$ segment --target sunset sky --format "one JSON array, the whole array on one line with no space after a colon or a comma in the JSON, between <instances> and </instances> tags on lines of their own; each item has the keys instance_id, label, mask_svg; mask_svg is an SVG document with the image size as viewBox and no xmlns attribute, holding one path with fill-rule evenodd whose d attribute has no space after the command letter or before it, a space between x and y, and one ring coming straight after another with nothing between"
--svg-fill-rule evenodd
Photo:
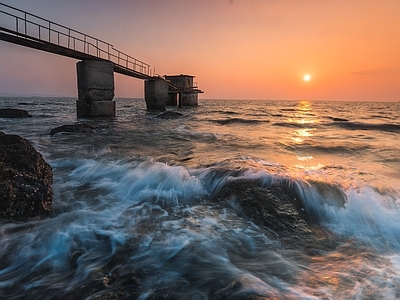
<instances>
[{"instance_id":1,"label":"sunset sky","mask_svg":"<svg viewBox=\"0 0 400 300\"><path fill-rule=\"evenodd\" d=\"M400 101L400 0L197 0L2 0L0 2L20 8L109 42L119 49L149 64L161 75L189 74L196 76L195 80L205 93L199 98L208 99L270 99L351 100ZM17 94L46 94L77 97L76 71L76 60L30 49L0 41L0 93ZM143 81L116 74L116 97L143 97Z\"/></svg>"}]
</instances>

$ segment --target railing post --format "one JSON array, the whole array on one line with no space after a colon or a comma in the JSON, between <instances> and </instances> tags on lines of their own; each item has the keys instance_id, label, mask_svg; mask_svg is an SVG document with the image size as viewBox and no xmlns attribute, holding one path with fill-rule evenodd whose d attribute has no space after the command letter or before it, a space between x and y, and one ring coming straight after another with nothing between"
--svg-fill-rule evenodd
<instances>
[{"instance_id":1,"label":"railing post","mask_svg":"<svg viewBox=\"0 0 400 300\"><path fill-rule=\"evenodd\" d=\"M51 23L49 20L49 44L51 41Z\"/></svg>"},{"instance_id":2,"label":"railing post","mask_svg":"<svg viewBox=\"0 0 400 300\"><path fill-rule=\"evenodd\" d=\"M84 53L86 53L86 35L84 35Z\"/></svg>"},{"instance_id":3,"label":"railing post","mask_svg":"<svg viewBox=\"0 0 400 300\"><path fill-rule=\"evenodd\" d=\"M27 14L26 13L24 14L25 20L24 18L25 25L24 23L25 28L25 32L24 32L26 36L27 34L27 21L26 23L27 19Z\"/></svg>"},{"instance_id":4,"label":"railing post","mask_svg":"<svg viewBox=\"0 0 400 300\"><path fill-rule=\"evenodd\" d=\"M68 48L70 48L70 28L68 31Z\"/></svg>"}]
</instances>

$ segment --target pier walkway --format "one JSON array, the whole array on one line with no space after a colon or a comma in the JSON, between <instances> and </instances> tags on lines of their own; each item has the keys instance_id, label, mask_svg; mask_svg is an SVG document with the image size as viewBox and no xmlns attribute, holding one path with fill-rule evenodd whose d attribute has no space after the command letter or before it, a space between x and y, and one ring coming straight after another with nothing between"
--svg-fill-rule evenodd
<instances>
[{"instance_id":1,"label":"pier walkway","mask_svg":"<svg viewBox=\"0 0 400 300\"><path fill-rule=\"evenodd\" d=\"M147 110L165 110L166 105L176 105L179 101L179 106L198 106L198 93L203 93L193 81L194 76L189 75L161 76L155 74L155 68L151 69L150 65L115 48L114 45L92 36L6 4L0 2L0 40L11 43L80 60L77 64L78 86L77 117L115 116L114 87L114 72L146 81L144 91Z\"/></svg>"},{"instance_id":2,"label":"pier walkway","mask_svg":"<svg viewBox=\"0 0 400 300\"><path fill-rule=\"evenodd\" d=\"M0 40L56 54L80 60L100 60L113 62L115 72L141 79L149 79L153 75L150 65L116 49L113 45L102 40L73 29L32 14L5 4L0 3Z\"/></svg>"}]
</instances>

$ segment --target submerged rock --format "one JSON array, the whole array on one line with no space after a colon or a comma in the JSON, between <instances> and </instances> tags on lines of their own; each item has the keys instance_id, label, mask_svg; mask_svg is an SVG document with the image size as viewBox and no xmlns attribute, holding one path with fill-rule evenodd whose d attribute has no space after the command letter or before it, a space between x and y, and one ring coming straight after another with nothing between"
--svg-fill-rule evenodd
<instances>
[{"instance_id":1,"label":"submerged rock","mask_svg":"<svg viewBox=\"0 0 400 300\"><path fill-rule=\"evenodd\" d=\"M27 111L19 109L6 108L4 109L0 109L0 118L27 118L32 117Z\"/></svg>"},{"instance_id":2,"label":"submerged rock","mask_svg":"<svg viewBox=\"0 0 400 300\"><path fill-rule=\"evenodd\" d=\"M157 118L166 119L176 119L184 116L184 115L178 112L171 111L167 111L165 112L158 115L157 114Z\"/></svg>"},{"instance_id":3,"label":"submerged rock","mask_svg":"<svg viewBox=\"0 0 400 300\"><path fill-rule=\"evenodd\" d=\"M60 126L55 128L51 130L50 134L51 136L58 133L86 133L93 132L95 129L95 127L85 123L80 123L82 124L64 125Z\"/></svg>"},{"instance_id":4,"label":"submerged rock","mask_svg":"<svg viewBox=\"0 0 400 300\"><path fill-rule=\"evenodd\" d=\"M34 148L27 140L17 135L10 135L0 132L0 219L15 220L27 219L27 218L46 215L51 211L53 194L51 186L53 179L52 168Z\"/></svg>"}]
</instances>

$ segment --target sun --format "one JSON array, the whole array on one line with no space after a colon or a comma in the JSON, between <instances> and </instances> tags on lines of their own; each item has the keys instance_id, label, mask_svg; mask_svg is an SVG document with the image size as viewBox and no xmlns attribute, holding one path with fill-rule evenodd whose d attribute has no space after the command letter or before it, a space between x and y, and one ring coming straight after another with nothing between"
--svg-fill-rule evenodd
<instances>
[{"instance_id":1,"label":"sun","mask_svg":"<svg viewBox=\"0 0 400 300\"><path fill-rule=\"evenodd\" d=\"M311 77L309 74L305 74L303 78L305 82L306 80L306 82L310 81Z\"/></svg>"}]
</instances>

